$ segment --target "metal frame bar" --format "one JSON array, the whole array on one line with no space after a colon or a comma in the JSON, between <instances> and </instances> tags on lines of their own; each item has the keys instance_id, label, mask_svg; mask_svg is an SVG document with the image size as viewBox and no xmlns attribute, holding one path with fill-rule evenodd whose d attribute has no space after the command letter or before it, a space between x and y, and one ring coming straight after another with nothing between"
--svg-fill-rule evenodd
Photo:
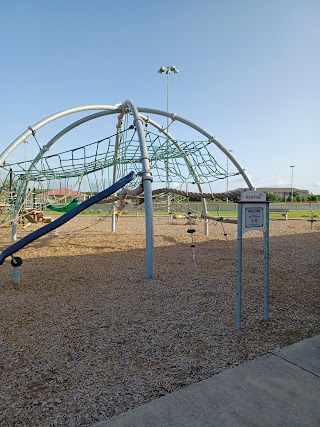
<instances>
[{"instance_id":1,"label":"metal frame bar","mask_svg":"<svg viewBox=\"0 0 320 427\"><path fill-rule=\"evenodd\" d=\"M0 156L0 167L3 166L6 159L11 153L31 135L46 125L58 119L71 114L92 110L102 110L97 113L83 118L75 122L64 129L53 138L42 148L31 165L29 171L33 170L35 166L42 156L44 151L46 151L62 136L77 126L95 118L105 115L119 113L118 126L126 107L130 110L134 118L134 122L138 131L141 155L142 171L142 177L145 195L146 229L146 246L147 259L146 274L147 278L153 278L154 242L152 196L152 191L151 187L152 179L152 175L150 169L150 163L142 122L146 120L158 129L180 149L179 145L170 134L155 122L141 115L142 112L152 114L160 115L181 122L194 129L206 137L220 149L234 165L242 176L250 189L254 188L253 184L245 171L231 153L212 135L197 125L181 116L160 110L142 107L136 107L131 100L126 100L120 105L113 106L100 104L83 106L72 108L58 112L50 116L31 126L17 138L4 150ZM15 208L12 224L12 235L14 241L16 239L17 215L18 213ZM186 156L183 156L191 173L195 173L191 164ZM207 213L206 201L203 198L203 205L204 213ZM205 224L205 234L208 234L208 222L206 219ZM198 186L200 191L202 190L198 179Z\"/></svg>"}]
</instances>

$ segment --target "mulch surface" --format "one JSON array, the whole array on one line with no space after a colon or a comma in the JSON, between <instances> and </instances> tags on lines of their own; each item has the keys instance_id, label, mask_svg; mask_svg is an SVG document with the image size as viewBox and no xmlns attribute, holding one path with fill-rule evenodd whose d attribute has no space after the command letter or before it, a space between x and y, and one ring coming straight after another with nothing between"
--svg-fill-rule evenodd
<instances>
[{"instance_id":1,"label":"mulch surface","mask_svg":"<svg viewBox=\"0 0 320 427\"><path fill-rule=\"evenodd\" d=\"M202 222L195 225L193 254L187 221L155 217L155 277L151 280L145 280L145 219L121 217L115 233L111 233L110 219L79 216L57 230L37 240L18 253L23 259L21 284L12 284L12 269L9 258L1 267L0 292L0 320L1 324L0 347L0 426L88 426L196 382L305 338L319 333L320 306L319 271L320 234L318 225L312 232L308 221L270 221L270 290L269 321L263 321L263 240L260 232L245 233L243 241L243 297L242 330L238 332L235 327L237 248L237 228L236 224L211 222L209 236L204 235ZM10 229L0 228L1 250L10 245ZM36 224L18 232L20 237L43 225Z\"/></svg>"}]
</instances>

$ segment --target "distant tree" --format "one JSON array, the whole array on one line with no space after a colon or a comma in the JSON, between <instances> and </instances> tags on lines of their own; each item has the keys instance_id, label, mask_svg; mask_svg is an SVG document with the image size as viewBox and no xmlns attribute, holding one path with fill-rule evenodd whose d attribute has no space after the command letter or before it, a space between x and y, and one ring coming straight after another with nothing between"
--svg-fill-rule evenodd
<instances>
[{"instance_id":1,"label":"distant tree","mask_svg":"<svg viewBox=\"0 0 320 427\"><path fill-rule=\"evenodd\" d=\"M266 195L266 200L272 202L281 202L282 200L282 198L278 195L273 193L267 192Z\"/></svg>"},{"instance_id":2,"label":"distant tree","mask_svg":"<svg viewBox=\"0 0 320 427\"><path fill-rule=\"evenodd\" d=\"M240 202L240 196L234 196L236 197L231 197L227 200L229 200L229 202L231 202L235 203Z\"/></svg>"},{"instance_id":3,"label":"distant tree","mask_svg":"<svg viewBox=\"0 0 320 427\"><path fill-rule=\"evenodd\" d=\"M300 202L302 201L301 198L300 194L296 192L293 192L293 201L296 202Z\"/></svg>"},{"instance_id":4,"label":"distant tree","mask_svg":"<svg viewBox=\"0 0 320 427\"><path fill-rule=\"evenodd\" d=\"M320 199L320 195L315 195L311 193L307 198L307 201L310 202L318 202Z\"/></svg>"},{"instance_id":5,"label":"distant tree","mask_svg":"<svg viewBox=\"0 0 320 427\"><path fill-rule=\"evenodd\" d=\"M308 202L308 196L300 196L301 200L301 202Z\"/></svg>"}]
</instances>

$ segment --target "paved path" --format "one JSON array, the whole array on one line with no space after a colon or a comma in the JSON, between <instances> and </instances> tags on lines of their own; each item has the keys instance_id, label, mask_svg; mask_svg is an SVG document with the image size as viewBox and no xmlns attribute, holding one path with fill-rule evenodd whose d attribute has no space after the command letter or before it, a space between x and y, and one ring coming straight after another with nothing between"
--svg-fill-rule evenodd
<instances>
[{"instance_id":1,"label":"paved path","mask_svg":"<svg viewBox=\"0 0 320 427\"><path fill-rule=\"evenodd\" d=\"M276 353L270 354L248 363L244 364L165 396L115 417L99 423L94 427L203 427L207 426L228 427L320 427L320 335L287 347Z\"/></svg>"}]
</instances>

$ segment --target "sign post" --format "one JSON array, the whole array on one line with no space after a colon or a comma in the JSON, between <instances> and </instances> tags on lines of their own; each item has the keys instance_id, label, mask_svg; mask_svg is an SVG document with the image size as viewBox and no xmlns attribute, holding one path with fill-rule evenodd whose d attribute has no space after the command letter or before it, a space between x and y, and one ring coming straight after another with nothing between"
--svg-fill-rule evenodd
<instances>
[{"instance_id":1,"label":"sign post","mask_svg":"<svg viewBox=\"0 0 320 427\"><path fill-rule=\"evenodd\" d=\"M238 202L238 220L237 243L237 271L236 294L236 326L237 330L241 329L242 295L242 245L243 233L256 230L263 232L264 244L264 301L263 305L264 309L264 314L263 319L268 321L269 287L269 202L266 201L266 194L262 192L253 190L242 192L240 202Z\"/></svg>"}]
</instances>

